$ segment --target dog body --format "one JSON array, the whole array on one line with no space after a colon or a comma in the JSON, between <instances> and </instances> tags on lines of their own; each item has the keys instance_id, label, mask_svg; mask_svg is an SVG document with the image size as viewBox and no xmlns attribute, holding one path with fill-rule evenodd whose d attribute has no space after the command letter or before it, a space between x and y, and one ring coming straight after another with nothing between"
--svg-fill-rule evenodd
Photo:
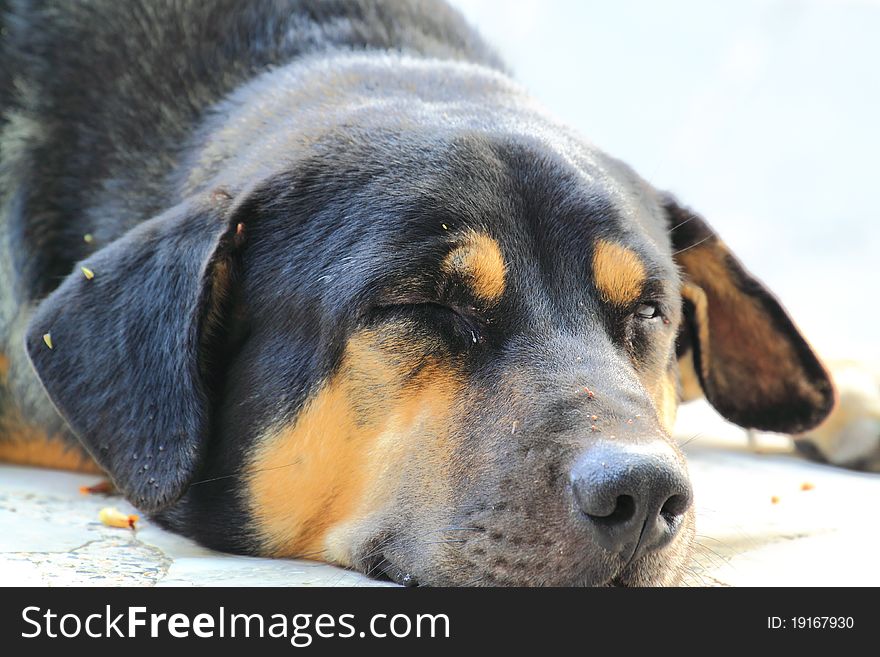
<instances>
[{"instance_id":1,"label":"dog body","mask_svg":"<svg viewBox=\"0 0 880 657\"><path fill-rule=\"evenodd\" d=\"M677 582L689 553L694 521L686 467L669 434L682 388L701 391L727 417L747 427L802 432L825 417L834 398L825 372L774 299L734 259L704 221L547 116L507 74L489 47L446 4L413 2L89 2L54 6L13 2L6 5L0 193L3 250L0 298L3 362L1 458L88 467L93 458L127 497L165 526L217 549L248 554L313 557L410 584L660 584Z\"/></svg>"}]
</instances>

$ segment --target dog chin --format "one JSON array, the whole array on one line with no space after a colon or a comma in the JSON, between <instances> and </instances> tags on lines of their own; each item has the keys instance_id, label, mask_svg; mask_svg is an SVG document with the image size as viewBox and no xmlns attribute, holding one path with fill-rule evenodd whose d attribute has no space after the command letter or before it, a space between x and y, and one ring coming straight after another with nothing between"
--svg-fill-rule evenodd
<instances>
[{"instance_id":1,"label":"dog chin","mask_svg":"<svg viewBox=\"0 0 880 657\"><path fill-rule=\"evenodd\" d=\"M537 586L572 587L652 587L675 586L681 582L684 572L683 565L655 564L651 558L643 558L625 567L616 574L611 571L597 579L593 576L586 576L567 582L547 581L547 574L537 574L531 577L527 576L520 580L499 581L489 580L484 576L490 571L474 571L467 582L468 575L460 581L440 575L436 580L431 576L416 576L386 560L380 565L371 569L371 576L403 586L411 587L478 586L494 586L533 587Z\"/></svg>"},{"instance_id":2,"label":"dog chin","mask_svg":"<svg viewBox=\"0 0 880 657\"><path fill-rule=\"evenodd\" d=\"M371 577L405 586L461 587L466 586L501 586L524 587L548 586L555 587L659 587L680 585L692 553L692 529L661 551L649 554L627 564L602 559L601 568L590 568L583 572L569 572L561 578L558 569L549 567L549 560L546 568L518 573L514 576L500 577L497 570L487 566L481 568L479 564L455 564L445 560L442 564L402 567L403 560L393 561L394 557L384 555L374 558L368 563L361 564L360 570Z\"/></svg>"}]
</instances>

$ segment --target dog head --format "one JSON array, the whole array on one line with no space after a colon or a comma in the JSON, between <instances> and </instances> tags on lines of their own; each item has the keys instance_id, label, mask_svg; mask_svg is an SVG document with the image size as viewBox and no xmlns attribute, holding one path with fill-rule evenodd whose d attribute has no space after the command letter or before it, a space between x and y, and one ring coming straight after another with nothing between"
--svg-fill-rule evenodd
<instances>
[{"instance_id":1,"label":"dog head","mask_svg":"<svg viewBox=\"0 0 880 657\"><path fill-rule=\"evenodd\" d=\"M26 340L32 362L62 416L127 497L166 524L215 547L257 554L320 559L405 582L436 584L659 584L676 582L686 564L693 533L692 495L683 459L670 434L681 390L703 393L723 415L744 426L788 432L810 428L827 414L833 396L826 374L778 303L737 261L703 219L651 188L633 173L542 115L499 75L463 65L373 64L356 59L320 81L338 91L329 100L306 82L270 76L234 99L233 118L200 146L196 159L225 164L188 182L188 198L99 250L84 263L94 277L74 273L35 311ZM308 106L312 108L291 124L288 108Z\"/></svg>"}]
</instances>

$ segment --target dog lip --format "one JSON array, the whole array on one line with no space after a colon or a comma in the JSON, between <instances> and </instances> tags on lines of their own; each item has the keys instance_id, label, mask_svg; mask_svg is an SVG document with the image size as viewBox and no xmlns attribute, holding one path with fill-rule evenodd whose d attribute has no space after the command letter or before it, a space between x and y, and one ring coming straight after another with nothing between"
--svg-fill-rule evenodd
<instances>
[{"instance_id":1,"label":"dog lip","mask_svg":"<svg viewBox=\"0 0 880 657\"><path fill-rule=\"evenodd\" d=\"M383 554L376 557L372 564L365 571L370 577L390 582L405 587L424 587L433 585L418 578L409 571L400 567ZM611 569L601 576L590 582L586 580L580 580L580 585L592 587L627 587L632 585L628 583L627 573L632 571L643 559L643 555L636 555L635 558L631 558L624 564ZM578 586L577 580L573 580L566 586ZM528 582L519 582L518 586L528 585ZM484 577L479 577L474 581L480 581ZM484 575L489 571L484 571Z\"/></svg>"},{"instance_id":2,"label":"dog lip","mask_svg":"<svg viewBox=\"0 0 880 657\"><path fill-rule=\"evenodd\" d=\"M383 556L376 563L373 567L371 576L379 579L383 579L404 587L423 587L431 585L419 581L415 576L399 567ZM626 575L642 561L642 557L630 560L624 567L616 568L603 577L591 583L581 582L582 585L602 588L629 587L633 585L629 582L631 578ZM575 585L573 581L571 585Z\"/></svg>"},{"instance_id":3,"label":"dog lip","mask_svg":"<svg viewBox=\"0 0 880 657\"><path fill-rule=\"evenodd\" d=\"M623 567L613 576L607 579L604 583L598 584L598 586L605 587L612 587L616 588L623 587L628 587L633 586L626 580L630 579L625 575L638 560L634 561L631 561Z\"/></svg>"},{"instance_id":4,"label":"dog lip","mask_svg":"<svg viewBox=\"0 0 880 657\"><path fill-rule=\"evenodd\" d=\"M390 581L405 587L412 587L421 586L417 579L410 573L402 569L388 559L383 555L377 561L370 570L372 571L374 577L379 578L385 577Z\"/></svg>"},{"instance_id":5,"label":"dog lip","mask_svg":"<svg viewBox=\"0 0 880 657\"><path fill-rule=\"evenodd\" d=\"M643 586L646 574L640 572L640 567L650 555L643 549L639 549L642 536L626 560L618 558L615 564L591 576L580 576L574 575L568 583L556 583L562 586L581 586L605 588ZM429 574L425 580L424 574L416 575L408 568L403 568L385 552L373 552L373 558L361 563L357 569L372 578L406 587L429 587L437 585L469 586L471 584L452 583L442 584ZM535 572L521 581L509 581L507 585L522 586L530 586L541 579L541 572ZM476 579L467 579L468 583L483 581L491 569L487 568L473 574ZM648 575L646 579L651 580L652 576ZM496 585L502 585L496 580Z\"/></svg>"}]
</instances>

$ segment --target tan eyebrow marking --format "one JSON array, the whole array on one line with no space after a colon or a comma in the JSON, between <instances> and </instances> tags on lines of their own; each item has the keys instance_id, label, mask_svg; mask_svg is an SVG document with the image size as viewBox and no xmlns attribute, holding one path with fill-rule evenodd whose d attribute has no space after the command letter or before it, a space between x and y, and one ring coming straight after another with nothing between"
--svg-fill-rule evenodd
<instances>
[{"instance_id":1,"label":"tan eyebrow marking","mask_svg":"<svg viewBox=\"0 0 880 657\"><path fill-rule=\"evenodd\" d=\"M462 276L467 282L476 296L483 300L493 302L498 300L504 292L506 285L506 265L500 248L496 240L483 233L471 231L466 235L465 242L451 251L444 260L442 267L444 271Z\"/></svg>"},{"instance_id":2,"label":"tan eyebrow marking","mask_svg":"<svg viewBox=\"0 0 880 657\"><path fill-rule=\"evenodd\" d=\"M595 285L604 301L620 305L625 305L636 301L640 296L646 277L645 267L643 262L633 250L619 244L601 239L596 242L593 255L593 272Z\"/></svg>"}]
</instances>

